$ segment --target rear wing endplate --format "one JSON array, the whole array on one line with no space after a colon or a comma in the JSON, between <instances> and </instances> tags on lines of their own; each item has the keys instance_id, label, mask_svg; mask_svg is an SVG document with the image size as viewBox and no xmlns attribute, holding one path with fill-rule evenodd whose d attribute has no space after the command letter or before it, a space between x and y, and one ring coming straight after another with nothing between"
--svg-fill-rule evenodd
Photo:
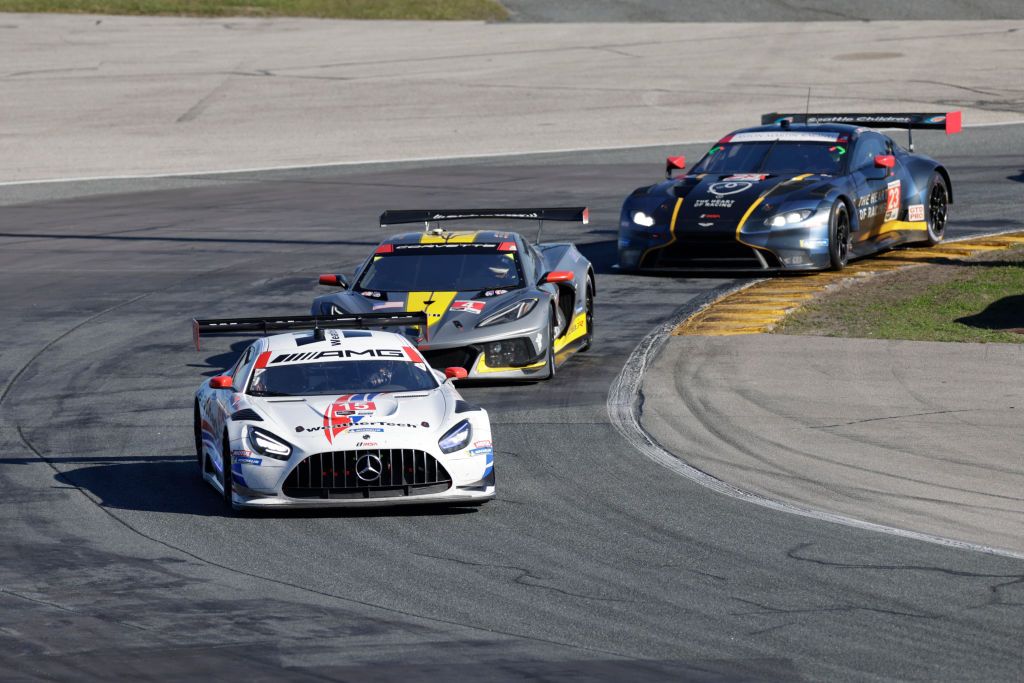
<instances>
[{"instance_id":1,"label":"rear wing endplate","mask_svg":"<svg viewBox=\"0 0 1024 683\"><path fill-rule=\"evenodd\" d=\"M295 330L332 329L342 328L359 329L407 326L420 326L425 336L427 328L427 315L423 312L396 312L392 313L366 313L319 316L287 316L213 319L192 319L193 338L196 350L200 350L200 338L202 334L231 334L247 332L258 332L264 335L274 332Z\"/></svg>"}]
</instances>

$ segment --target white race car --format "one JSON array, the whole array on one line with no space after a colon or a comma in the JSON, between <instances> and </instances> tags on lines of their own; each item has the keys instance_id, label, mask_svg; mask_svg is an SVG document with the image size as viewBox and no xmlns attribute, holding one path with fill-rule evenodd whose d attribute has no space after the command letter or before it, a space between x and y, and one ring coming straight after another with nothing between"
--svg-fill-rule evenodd
<instances>
[{"instance_id":1,"label":"white race car","mask_svg":"<svg viewBox=\"0 0 1024 683\"><path fill-rule=\"evenodd\" d=\"M490 425L487 411L465 402L450 381L466 376L463 368L449 368L444 374L431 368L406 338L393 332L345 328L379 326L403 317L399 314L311 317L193 321L197 346L200 333L309 328L316 324L317 329L284 333L258 339L244 350L232 369L203 383L196 393L194 405L195 443L201 475L235 508L359 506L435 503L478 505L495 497L495 479Z\"/></svg>"}]
</instances>

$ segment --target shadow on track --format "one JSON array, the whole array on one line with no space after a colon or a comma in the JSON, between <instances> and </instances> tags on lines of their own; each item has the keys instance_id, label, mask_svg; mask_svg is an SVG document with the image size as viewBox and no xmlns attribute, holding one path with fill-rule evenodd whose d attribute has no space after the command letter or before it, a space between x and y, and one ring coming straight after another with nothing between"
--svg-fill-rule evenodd
<instances>
[{"instance_id":1,"label":"shadow on track","mask_svg":"<svg viewBox=\"0 0 1024 683\"><path fill-rule=\"evenodd\" d=\"M477 507L462 505L423 505L405 504L387 508L282 509L250 511L232 511L227 508L217 493L199 477L194 455L168 456L56 458L54 462L96 464L54 475L57 482L91 492L105 508L202 516L270 518L294 518L414 517L471 514L477 512ZM25 463L39 461L34 459L18 459ZM0 464L12 461L0 459Z\"/></svg>"}]
</instances>

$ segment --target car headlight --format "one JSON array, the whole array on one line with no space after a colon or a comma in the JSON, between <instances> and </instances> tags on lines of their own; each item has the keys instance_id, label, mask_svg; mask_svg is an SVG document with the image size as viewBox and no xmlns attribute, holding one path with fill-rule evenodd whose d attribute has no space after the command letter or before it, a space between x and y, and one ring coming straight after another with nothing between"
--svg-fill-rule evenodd
<instances>
[{"instance_id":1,"label":"car headlight","mask_svg":"<svg viewBox=\"0 0 1024 683\"><path fill-rule=\"evenodd\" d=\"M778 214L766 220L765 224L770 227L782 227L799 223L810 217L815 212L810 209L802 209Z\"/></svg>"},{"instance_id":2,"label":"car headlight","mask_svg":"<svg viewBox=\"0 0 1024 683\"><path fill-rule=\"evenodd\" d=\"M290 456L292 448L288 444L266 431L251 425L247 425L247 440L252 450L260 454L274 459L285 460Z\"/></svg>"},{"instance_id":3,"label":"car headlight","mask_svg":"<svg viewBox=\"0 0 1024 683\"><path fill-rule=\"evenodd\" d=\"M481 327L518 320L526 315L534 308L538 301L538 298L528 298L517 302L509 306L482 320L476 327Z\"/></svg>"},{"instance_id":4,"label":"car headlight","mask_svg":"<svg viewBox=\"0 0 1024 683\"><path fill-rule=\"evenodd\" d=\"M471 426L468 420L463 420L451 429L439 440L438 445L443 453L451 453L463 449L468 445L472 432Z\"/></svg>"},{"instance_id":5,"label":"car headlight","mask_svg":"<svg viewBox=\"0 0 1024 683\"><path fill-rule=\"evenodd\" d=\"M642 211L637 211L632 214L632 219L633 223L646 227L652 227L655 222L653 217Z\"/></svg>"}]
</instances>

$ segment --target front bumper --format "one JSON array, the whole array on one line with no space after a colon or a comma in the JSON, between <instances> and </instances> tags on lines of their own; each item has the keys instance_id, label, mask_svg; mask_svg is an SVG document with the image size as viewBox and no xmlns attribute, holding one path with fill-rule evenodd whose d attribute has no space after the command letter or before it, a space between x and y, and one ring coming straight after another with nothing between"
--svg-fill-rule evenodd
<instances>
[{"instance_id":1,"label":"front bumper","mask_svg":"<svg viewBox=\"0 0 1024 683\"><path fill-rule=\"evenodd\" d=\"M820 230L811 228L780 231L743 232L738 239L733 226L722 231L688 231L677 236L673 241L646 239L633 234L619 236L619 267L626 270L664 270L750 272L769 272L787 270L819 270L828 268L830 264L827 241L820 236Z\"/></svg>"},{"instance_id":2,"label":"front bumper","mask_svg":"<svg viewBox=\"0 0 1024 683\"><path fill-rule=\"evenodd\" d=\"M251 455L233 458L232 471L234 482L231 502L237 508L298 507L354 507L485 502L495 496L494 455L490 440L474 441L457 453L445 454L412 448L373 448L313 453L298 452L285 462ZM367 478L360 474L362 461L368 456L375 458L376 477Z\"/></svg>"}]
</instances>

